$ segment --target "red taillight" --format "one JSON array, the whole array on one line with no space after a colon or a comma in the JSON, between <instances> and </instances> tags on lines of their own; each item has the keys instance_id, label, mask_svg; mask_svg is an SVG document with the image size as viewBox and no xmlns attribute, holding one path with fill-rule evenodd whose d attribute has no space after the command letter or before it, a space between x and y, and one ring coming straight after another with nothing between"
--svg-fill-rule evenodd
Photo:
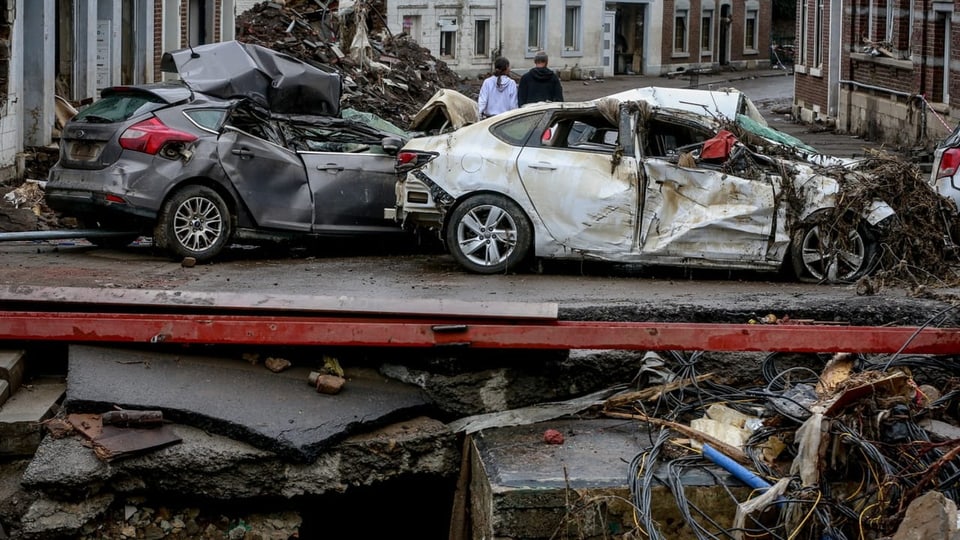
<instances>
[{"instance_id":1,"label":"red taillight","mask_svg":"<svg viewBox=\"0 0 960 540\"><path fill-rule=\"evenodd\" d=\"M419 154L416 152L408 151L404 151L397 154L397 165L416 165Z\"/></svg>"},{"instance_id":2,"label":"red taillight","mask_svg":"<svg viewBox=\"0 0 960 540\"><path fill-rule=\"evenodd\" d=\"M136 124L125 130L119 139L120 146L125 149L155 155L170 143L178 143L183 144L192 142L198 139L195 135L169 128L156 117L152 117Z\"/></svg>"},{"instance_id":3,"label":"red taillight","mask_svg":"<svg viewBox=\"0 0 960 540\"><path fill-rule=\"evenodd\" d=\"M396 156L396 163L395 168L400 172L405 172L422 166L438 156L434 153L414 151L399 151Z\"/></svg>"},{"instance_id":4,"label":"red taillight","mask_svg":"<svg viewBox=\"0 0 960 540\"><path fill-rule=\"evenodd\" d=\"M126 204L126 201L122 198L118 196L110 194L109 194L104 197L107 202L119 204Z\"/></svg>"},{"instance_id":5,"label":"red taillight","mask_svg":"<svg viewBox=\"0 0 960 540\"><path fill-rule=\"evenodd\" d=\"M951 177L957 172L958 166L960 163L960 149L956 148L946 149L942 154L936 177L938 178Z\"/></svg>"}]
</instances>

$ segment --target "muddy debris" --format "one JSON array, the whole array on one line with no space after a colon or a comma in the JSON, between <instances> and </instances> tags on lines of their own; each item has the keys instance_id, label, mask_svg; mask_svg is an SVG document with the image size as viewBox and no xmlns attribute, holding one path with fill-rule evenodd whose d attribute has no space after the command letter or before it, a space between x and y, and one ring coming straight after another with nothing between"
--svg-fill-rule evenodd
<instances>
[{"instance_id":1,"label":"muddy debris","mask_svg":"<svg viewBox=\"0 0 960 540\"><path fill-rule=\"evenodd\" d=\"M762 363L762 380L735 386L722 385L699 373L701 353L674 353L664 366L676 371L673 380L652 388L627 390L606 400L599 413L610 418L631 419L654 426L648 445L630 466L631 490L639 532L650 538L668 538L650 510L653 486L667 486L685 518L683 529L693 537L882 538L896 533L895 538L905 538L903 531L936 517L931 527L956 531L960 447L957 443L957 370L952 359L924 356L877 356L838 354L826 360L820 355L791 356L771 353ZM738 510L736 516L708 515L697 506L704 502L686 495L681 478L708 465L722 468L751 490L726 490ZM924 503L934 497L936 504Z\"/></svg>"},{"instance_id":2,"label":"muddy debris","mask_svg":"<svg viewBox=\"0 0 960 540\"><path fill-rule=\"evenodd\" d=\"M400 127L405 127L424 104L441 88L461 88L461 79L443 61L438 59L406 34L392 35L384 22L385 1L358 2L347 15L339 15L311 0L294 0L282 5L272 2L263 2L240 15L237 21L237 41L261 45L314 64L318 64L339 72L344 82L344 93L341 100L342 107L372 113ZM357 39L360 26L364 30Z\"/></svg>"}]
</instances>

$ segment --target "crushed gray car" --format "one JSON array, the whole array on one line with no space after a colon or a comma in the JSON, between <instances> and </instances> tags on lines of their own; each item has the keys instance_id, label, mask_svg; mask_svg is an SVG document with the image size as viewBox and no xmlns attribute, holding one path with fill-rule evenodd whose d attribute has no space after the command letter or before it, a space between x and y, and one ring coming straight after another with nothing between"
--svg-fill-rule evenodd
<instances>
[{"instance_id":1,"label":"crushed gray car","mask_svg":"<svg viewBox=\"0 0 960 540\"><path fill-rule=\"evenodd\" d=\"M164 54L163 69L179 71L181 82L107 88L99 100L77 114L63 129L59 162L50 171L46 191L47 203L56 211L77 218L84 226L110 230L132 231L130 236L117 239L91 238L95 243L127 244L138 235L153 236L155 245L179 257L194 257L199 263L213 259L232 242L256 243L296 240L314 236L403 233L394 219L394 155L405 139L392 132L340 117L340 75L260 46L227 41Z\"/></svg>"}]
</instances>

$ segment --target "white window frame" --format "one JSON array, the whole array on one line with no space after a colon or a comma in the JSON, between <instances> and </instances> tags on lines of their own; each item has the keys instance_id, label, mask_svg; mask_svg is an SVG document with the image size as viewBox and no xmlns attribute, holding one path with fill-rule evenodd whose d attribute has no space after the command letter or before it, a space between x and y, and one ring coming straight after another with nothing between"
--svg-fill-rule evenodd
<instances>
[{"instance_id":1,"label":"white window frame","mask_svg":"<svg viewBox=\"0 0 960 540\"><path fill-rule=\"evenodd\" d=\"M453 60L457 59L457 51L458 41L457 30L451 30L447 31L440 31L439 52L438 57L440 58ZM444 49L445 40L448 35L450 39L450 45L449 49Z\"/></svg>"},{"instance_id":2,"label":"white window frame","mask_svg":"<svg viewBox=\"0 0 960 540\"><path fill-rule=\"evenodd\" d=\"M564 31L563 56L582 54L582 38L583 16L583 10L581 6L581 0L566 0L564 12ZM574 14L572 28L571 27L569 18L572 10ZM572 36L568 35L568 30L572 31ZM568 44L572 41L572 45Z\"/></svg>"},{"instance_id":3,"label":"white window frame","mask_svg":"<svg viewBox=\"0 0 960 540\"><path fill-rule=\"evenodd\" d=\"M488 57L491 52L491 45L492 19L489 17L479 17L474 19L474 56L481 57ZM484 43L480 43L480 37L481 35L478 29L481 24L486 24L486 31L484 35Z\"/></svg>"},{"instance_id":4,"label":"white window frame","mask_svg":"<svg viewBox=\"0 0 960 540\"><path fill-rule=\"evenodd\" d=\"M744 53L758 53L759 33L759 10L753 9L749 9L745 11L744 24ZM753 31L751 36L747 34L748 23L751 19L753 22ZM753 41L752 46L748 46L747 41L748 36Z\"/></svg>"},{"instance_id":5,"label":"white window frame","mask_svg":"<svg viewBox=\"0 0 960 540\"><path fill-rule=\"evenodd\" d=\"M799 35L798 44L799 49L797 57L799 66L794 66L803 68L807 65L809 50L808 44L809 30L809 2L812 0L801 0L800 26L801 26Z\"/></svg>"},{"instance_id":6,"label":"white window frame","mask_svg":"<svg viewBox=\"0 0 960 540\"><path fill-rule=\"evenodd\" d=\"M874 41L876 37L874 33L876 24L875 23L875 0L869 0L867 4L867 39Z\"/></svg>"},{"instance_id":7,"label":"white window frame","mask_svg":"<svg viewBox=\"0 0 960 540\"><path fill-rule=\"evenodd\" d=\"M526 37L526 52L525 56L529 58L534 56L539 50L546 50L547 45L546 20L546 2L542 0L532 0L528 2L527 16ZM531 40L534 22L536 25L536 40ZM535 41L538 43L530 43Z\"/></svg>"},{"instance_id":8,"label":"white window frame","mask_svg":"<svg viewBox=\"0 0 960 540\"><path fill-rule=\"evenodd\" d=\"M675 9L674 14L672 48L673 56L689 56L689 37L690 33L689 16L689 9ZM683 41L681 50L677 48L678 34L678 21L682 19L684 28L683 33Z\"/></svg>"},{"instance_id":9,"label":"white window frame","mask_svg":"<svg viewBox=\"0 0 960 540\"><path fill-rule=\"evenodd\" d=\"M421 32L422 18L420 14L416 13L405 13L400 15L401 27L401 31L407 31L407 27L405 25L408 18L410 22L409 31L408 35L419 42L422 38Z\"/></svg>"},{"instance_id":10,"label":"white window frame","mask_svg":"<svg viewBox=\"0 0 960 540\"><path fill-rule=\"evenodd\" d=\"M824 0L815 0L814 43L814 69L821 69L823 62L823 44L822 33L824 29L823 20Z\"/></svg>"},{"instance_id":11,"label":"white window frame","mask_svg":"<svg viewBox=\"0 0 960 540\"><path fill-rule=\"evenodd\" d=\"M912 46L915 18L913 2L908 0L907 4L908 16L908 31L907 42L908 58L911 59L913 58L913 50Z\"/></svg>"},{"instance_id":12,"label":"white window frame","mask_svg":"<svg viewBox=\"0 0 960 540\"><path fill-rule=\"evenodd\" d=\"M701 34L700 45L700 51L702 55L711 55L713 50L714 28L714 9L704 9L701 16L701 25L700 30ZM704 47L703 39L706 34L707 40L707 45Z\"/></svg>"},{"instance_id":13,"label":"white window frame","mask_svg":"<svg viewBox=\"0 0 960 540\"><path fill-rule=\"evenodd\" d=\"M886 0L885 39L883 40L893 44L893 39L895 23L895 0Z\"/></svg>"}]
</instances>

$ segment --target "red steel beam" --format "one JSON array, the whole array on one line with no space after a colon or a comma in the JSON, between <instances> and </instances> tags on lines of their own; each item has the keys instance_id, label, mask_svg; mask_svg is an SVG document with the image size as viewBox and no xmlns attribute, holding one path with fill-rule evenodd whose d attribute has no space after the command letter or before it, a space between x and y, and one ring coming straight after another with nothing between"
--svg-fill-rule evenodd
<instances>
[{"instance_id":1,"label":"red steel beam","mask_svg":"<svg viewBox=\"0 0 960 540\"><path fill-rule=\"evenodd\" d=\"M878 327L819 325L772 325L579 321L511 322L441 319L293 317L226 315L88 313L0 311L0 340L28 340L79 342L290 345L309 346L422 347L459 346L482 349L586 349L828 352L960 354L960 328Z\"/></svg>"}]
</instances>

